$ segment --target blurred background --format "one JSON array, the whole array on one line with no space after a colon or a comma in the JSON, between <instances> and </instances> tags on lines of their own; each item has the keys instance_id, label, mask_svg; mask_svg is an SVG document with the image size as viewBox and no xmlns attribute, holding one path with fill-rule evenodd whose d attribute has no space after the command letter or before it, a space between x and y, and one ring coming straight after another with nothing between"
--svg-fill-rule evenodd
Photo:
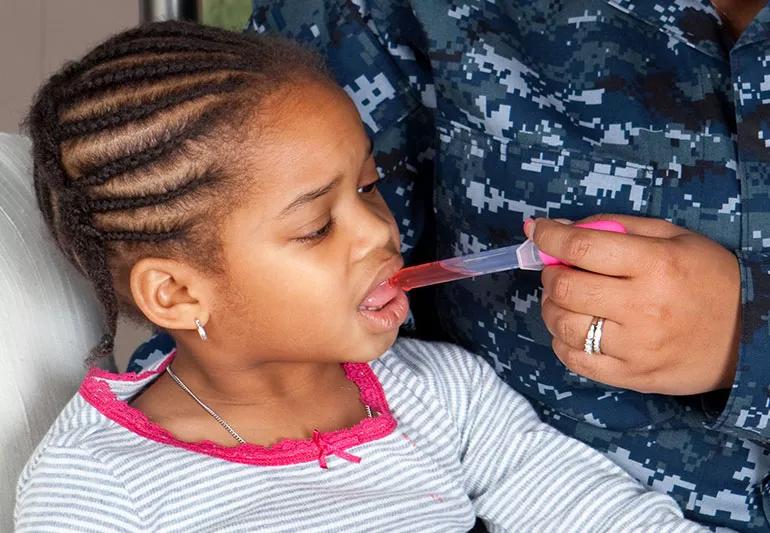
<instances>
[{"instance_id":1,"label":"blurred background","mask_svg":"<svg viewBox=\"0 0 770 533\"><path fill-rule=\"evenodd\" d=\"M78 58L101 41L115 33L138 24L144 20L162 20L170 18L183 18L238 31L245 27L251 10L251 0L192 0L182 1L160 0L0 0L0 74L2 81L0 92L0 132L19 133L19 125L31 103L32 96L45 79L61 67L66 61ZM123 370L134 347L147 338L149 331L128 322L120 321L116 343L116 359L119 370Z\"/></svg>"}]
</instances>

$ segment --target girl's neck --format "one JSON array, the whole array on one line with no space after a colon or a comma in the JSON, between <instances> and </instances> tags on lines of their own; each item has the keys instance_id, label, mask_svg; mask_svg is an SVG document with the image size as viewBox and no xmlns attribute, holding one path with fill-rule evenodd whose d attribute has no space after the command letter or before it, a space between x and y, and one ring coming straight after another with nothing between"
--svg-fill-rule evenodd
<instances>
[{"instance_id":1,"label":"girl's neck","mask_svg":"<svg viewBox=\"0 0 770 533\"><path fill-rule=\"evenodd\" d=\"M191 351L183 345L178 344L177 352L172 363L172 369L201 400L222 405L245 406L251 405L260 406L266 403L294 400L306 396L312 397L320 388L339 385L344 378L339 363L313 362L276 362L258 363L227 360L213 353L192 355Z\"/></svg>"},{"instance_id":2,"label":"girl's neck","mask_svg":"<svg viewBox=\"0 0 770 533\"><path fill-rule=\"evenodd\" d=\"M285 439L300 440L311 438L315 429L325 432L351 427L367 416L358 387L346 377L343 367L338 363L274 363L244 365L215 363L206 365L204 361L216 361L210 358L192 357L178 345L177 353L171 365L175 373L195 395L222 418L249 443L268 446ZM189 442L212 441L224 446L234 446L238 443L222 426L164 372L150 387L129 403L169 431L180 440Z\"/></svg>"}]
</instances>

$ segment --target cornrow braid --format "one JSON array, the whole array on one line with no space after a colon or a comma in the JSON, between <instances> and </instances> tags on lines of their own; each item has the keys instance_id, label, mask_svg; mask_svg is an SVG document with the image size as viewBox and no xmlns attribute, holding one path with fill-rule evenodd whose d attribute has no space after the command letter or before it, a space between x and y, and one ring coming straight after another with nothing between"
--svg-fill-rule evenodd
<instances>
[{"instance_id":1,"label":"cornrow braid","mask_svg":"<svg viewBox=\"0 0 770 533\"><path fill-rule=\"evenodd\" d=\"M125 232L106 232L101 234L101 238L107 241L130 241L153 242L162 242L179 236L182 232L182 230L173 230L168 232L151 233L133 232L129 231Z\"/></svg>"},{"instance_id":2,"label":"cornrow braid","mask_svg":"<svg viewBox=\"0 0 770 533\"><path fill-rule=\"evenodd\" d=\"M134 82L144 83L154 79L163 79L192 73L209 72L215 69L228 70L247 70L254 68L254 64L242 60L227 61L220 58L215 60L205 60L170 64L165 61L152 65L142 65L135 67L130 67L117 72L110 72L85 79L68 87L61 93L60 97L77 102L92 96L97 92Z\"/></svg>"},{"instance_id":3,"label":"cornrow braid","mask_svg":"<svg viewBox=\"0 0 770 533\"><path fill-rule=\"evenodd\" d=\"M159 23L146 25L125 31L112 37L89 53L83 58L83 62L87 63L93 60L101 62L113 58L112 51L120 49L119 45L139 42L143 39L150 38L162 38L167 40L171 38L183 38L188 42L192 40L200 40L207 43L230 44L241 47L245 42L241 35L229 32L223 32L217 28L201 25L170 23ZM169 46L173 46L183 41L169 41Z\"/></svg>"},{"instance_id":4,"label":"cornrow braid","mask_svg":"<svg viewBox=\"0 0 770 533\"><path fill-rule=\"evenodd\" d=\"M318 55L282 38L259 35L243 35L189 23L170 21L140 26L110 38L77 61L67 64L40 88L24 125L33 142L33 160L36 197L45 221L63 254L91 281L106 312L106 332L87 361L112 354L119 311L137 320L142 316L131 301L126 272L142 257L166 257L186 260L207 273L221 268L216 226L243 195L241 189L249 185L227 143L240 136L238 128L266 97L289 83L306 80L331 80Z\"/></svg>"},{"instance_id":5,"label":"cornrow braid","mask_svg":"<svg viewBox=\"0 0 770 533\"><path fill-rule=\"evenodd\" d=\"M223 111L226 106L223 102L203 113L176 135L160 141L138 153L130 153L122 157L117 157L110 162L99 165L84 166L80 169L86 174L74 180L73 185L79 187L86 186L101 185L116 176L135 171L179 148L184 142L198 137L210 127L212 119L223 116Z\"/></svg>"},{"instance_id":6,"label":"cornrow braid","mask_svg":"<svg viewBox=\"0 0 770 533\"><path fill-rule=\"evenodd\" d=\"M83 72L108 61L129 55L133 55L144 52L158 52L179 50L180 48L198 50L203 45L213 48L217 45L228 45L238 48L251 45L256 45L257 39L244 40L242 35L222 31L218 29L199 25L181 25L173 26L169 23L159 23L139 27L116 35L95 48L80 60L65 66L62 73L67 76ZM161 44L157 47L143 48L146 42L155 39Z\"/></svg>"},{"instance_id":7,"label":"cornrow braid","mask_svg":"<svg viewBox=\"0 0 770 533\"><path fill-rule=\"evenodd\" d=\"M86 57L80 62L74 65L81 71L86 70L103 63L108 60L115 60L124 57L147 53L180 52L195 52L200 50L201 42L197 39L190 38L189 41L169 43L168 36L162 37L152 37L139 39L127 42L119 43L108 49L98 49L97 53ZM237 49L245 45L241 42L233 41L222 43L208 41L208 45L212 51L219 51L224 53L231 52L237 53Z\"/></svg>"},{"instance_id":8,"label":"cornrow braid","mask_svg":"<svg viewBox=\"0 0 770 533\"><path fill-rule=\"evenodd\" d=\"M216 83L202 83L171 92L164 99L138 106L127 106L119 108L108 114L62 123L59 134L61 141L107 129L113 128L144 119L156 113L193 99L208 95L213 95L236 90L246 82L245 78L229 78L222 82Z\"/></svg>"},{"instance_id":9,"label":"cornrow braid","mask_svg":"<svg viewBox=\"0 0 770 533\"><path fill-rule=\"evenodd\" d=\"M158 194L147 194L146 196L138 198L123 198L119 197L113 198L101 198L89 199L86 203L87 207L91 213L104 213L112 211L119 211L131 209L136 209L150 206L166 204L174 200L185 196L207 185L213 185L215 182L215 177L210 174L202 177L190 179L188 182L180 185L175 189Z\"/></svg>"}]
</instances>

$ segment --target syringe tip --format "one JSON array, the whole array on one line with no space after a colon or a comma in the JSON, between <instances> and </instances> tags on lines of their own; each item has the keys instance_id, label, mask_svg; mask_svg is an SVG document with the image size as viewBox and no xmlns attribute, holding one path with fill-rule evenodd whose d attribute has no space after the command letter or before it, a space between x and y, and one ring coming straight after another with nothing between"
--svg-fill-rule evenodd
<instances>
[{"instance_id":1,"label":"syringe tip","mask_svg":"<svg viewBox=\"0 0 770 533\"><path fill-rule=\"evenodd\" d=\"M392 276L383 282L383 283L387 283L389 286L394 287L398 287L398 284L395 278L395 274L394 276Z\"/></svg>"}]
</instances>

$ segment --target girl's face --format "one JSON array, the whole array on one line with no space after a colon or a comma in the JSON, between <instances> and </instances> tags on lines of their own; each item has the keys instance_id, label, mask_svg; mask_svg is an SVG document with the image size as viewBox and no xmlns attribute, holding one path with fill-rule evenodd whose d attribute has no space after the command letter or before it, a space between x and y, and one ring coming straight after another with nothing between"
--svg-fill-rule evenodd
<instances>
[{"instance_id":1,"label":"girl's face","mask_svg":"<svg viewBox=\"0 0 770 533\"><path fill-rule=\"evenodd\" d=\"M247 200L225 221L222 239L228 278L228 289L216 297L207 328L210 336L226 335L229 348L265 361L368 361L382 354L393 342L409 308L404 293L396 289L384 299L393 298L379 312L361 308L372 289L401 268L399 233L394 219L375 185L378 179L370 143L355 107L343 91L331 85L309 82L274 99L261 112L257 122L262 125L239 146L253 174L254 187Z\"/></svg>"}]
</instances>

